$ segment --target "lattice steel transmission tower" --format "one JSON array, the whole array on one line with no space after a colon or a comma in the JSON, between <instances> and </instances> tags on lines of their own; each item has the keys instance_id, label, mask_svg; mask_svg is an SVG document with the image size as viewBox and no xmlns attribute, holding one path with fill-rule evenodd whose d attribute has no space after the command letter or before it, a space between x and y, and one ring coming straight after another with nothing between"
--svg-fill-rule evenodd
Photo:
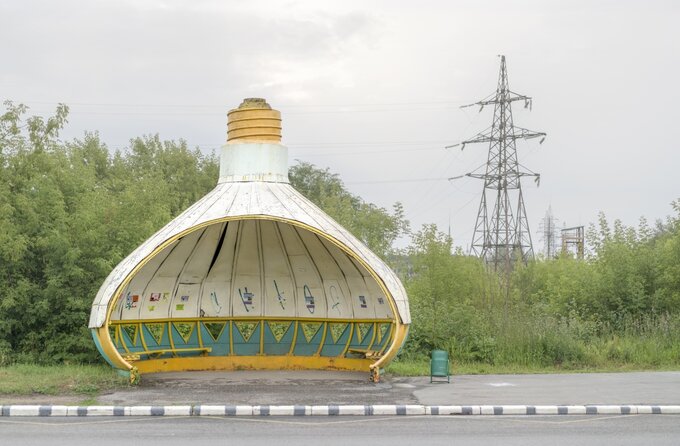
<instances>
[{"instance_id":1,"label":"lattice steel transmission tower","mask_svg":"<svg viewBox=\"0 0 680 446\"><path fill-rule=\"evenodd\" d=\"M545 138L545 133L531 131L514 125L511 104L517 101L523 101L525 108L531 108L532 101L531 97L512 92L509 88L505 56L501 55L500 73L496 92L485 99L475 103L461 107L479 106L481 111L485 106L494 105L494 116L491 128L466 141L449 147L462 146L473 143L490 143L485 173L467 173L466 176L485 180L471 246L471 251L485 260L494 270L509 272L516 261L520 260L526 263L533 255L533 249L520 181L522 177L532 176L538 184L540 175L529 170L518 162L516 143L517 139L541 138L541 144Z\"/></svg>"},{"instance_id":2,"label":"lattice steel transmission tower","mask_svg":"<svg viewBox=\"0 0 680 446\"><path fill-rule=\"evenodd\" d=\"M557 238L558 232L556 224L557 220L553 215L551 207L550 205L540 225L539 230L542 234L542 240L544 244L544 248L543 252L546 259L551 259L557 256Z\"/></svg>"}]
</instances>

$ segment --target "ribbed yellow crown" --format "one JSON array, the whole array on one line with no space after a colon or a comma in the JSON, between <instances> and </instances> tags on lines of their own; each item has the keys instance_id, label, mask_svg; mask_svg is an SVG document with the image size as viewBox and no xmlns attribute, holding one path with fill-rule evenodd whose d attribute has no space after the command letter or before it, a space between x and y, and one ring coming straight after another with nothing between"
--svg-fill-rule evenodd
<instances>
[{"instance_id":1,"label":"ribbed yellow crown","mask_svg":"<svg viewBox=\"0 0 680 446\"><path fill-rule=\"evenodd\" d=\"M255 142L281 142L281 116L279 111L272 109L265 99L259 98L245 98L239 107L228 112L228 120L227 143Z\"/></svg>"}]
</instances>

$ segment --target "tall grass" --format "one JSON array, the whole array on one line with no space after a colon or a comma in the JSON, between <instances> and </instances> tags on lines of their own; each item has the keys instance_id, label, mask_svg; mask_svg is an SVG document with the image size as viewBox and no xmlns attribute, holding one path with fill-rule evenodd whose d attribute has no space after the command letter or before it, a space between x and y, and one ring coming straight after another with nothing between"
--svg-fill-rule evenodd
<instances>
[{"instance_id":1,"label":"tall grass","mask_svg":"<svg viewBox=\"0 0 680 446\"><path fill-rule=\"evenodd\" d=\"M103 391L128 385L128 380L117 374L112 368L102 365L61 365L47 366L27 364L14 364L0 368L0 395L83 395L94 396Z\"/></svg>"},{"instance_id":2,"label":"tall grass","mask_svg":"<svg viewBox=\"0 0 680 446\"><path fill-rule=\"evenodd\" d=\"M680 369L680 316L646 316L635 319L629 318L614 325L581 320L577 317L558 318L539 313L516 309L506 316L496 314L488 315L478 327L463 327L445 344L438 347L448 351L458 373L520 373L558 371L582 371ZM429 352L412 340L406 345L400 359L388 370L403 375L427 374L429 370Z\"/></svg>"}]
</instances>

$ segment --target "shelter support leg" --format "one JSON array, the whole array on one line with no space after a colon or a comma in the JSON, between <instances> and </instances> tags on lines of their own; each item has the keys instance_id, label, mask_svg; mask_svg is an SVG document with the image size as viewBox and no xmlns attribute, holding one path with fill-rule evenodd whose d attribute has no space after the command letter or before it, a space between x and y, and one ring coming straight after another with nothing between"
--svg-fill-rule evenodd
<instances>
[{"instance_id":1,"label":"shelter support leg","mask_svg":"<svg viewBox=\"0 0 680 446\"><path fill-rule=\"evenodd\" d=\"M372 367L370 371L370 373L369 380L377 384L380 380L380 368L378 367Z\"/></svg>"}]
</instances>

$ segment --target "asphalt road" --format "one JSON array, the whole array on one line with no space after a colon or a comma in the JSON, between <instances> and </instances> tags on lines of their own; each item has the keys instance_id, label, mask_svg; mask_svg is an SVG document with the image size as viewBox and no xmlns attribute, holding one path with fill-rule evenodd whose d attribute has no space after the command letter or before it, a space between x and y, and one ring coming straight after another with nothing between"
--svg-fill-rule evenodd
<instances>
[{"instance_id":1,"label":"asphalt road","mask_svg":"<svg viewBox=\"0 0 680 446\"><path fill-rule=\"evenodd\" d=\"M246 444L250 446L267 445L323 446L360 444L383 445L451 445L464 444L487 445L572 445L576 444L599 445L677 445L680 441L680 419L676 416L652 415L630 415L626 416L536 416L370 417L306 418L292 417L236 418L161 417L157 418L94 418L82 419L64 418L0 419L0 444L5 445L95 446L116 445L158 445L169 446Z\"/></svg>"}]
</instances>

